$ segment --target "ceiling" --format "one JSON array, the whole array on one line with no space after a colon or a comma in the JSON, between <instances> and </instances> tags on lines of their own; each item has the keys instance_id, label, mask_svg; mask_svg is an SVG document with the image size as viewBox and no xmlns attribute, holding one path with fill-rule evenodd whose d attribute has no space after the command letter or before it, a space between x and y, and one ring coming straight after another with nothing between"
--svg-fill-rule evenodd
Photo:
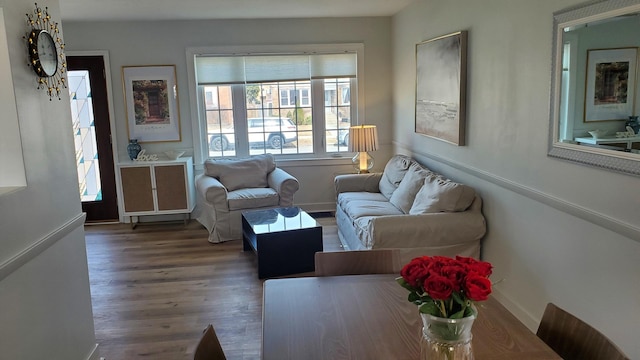
<instances>
[{"instance_id":1,"label":"ceiling","mask_svg":"<svg viewBox=\"0 0 640 360\"><path fill-rule=\"evenodd\" d=\"M62 20L71 21L83 21L146 20L177 20L210 19L296 18L329 17L389 16L398 12L414 0L59 0Z\"/></svg>"}]
</instances>

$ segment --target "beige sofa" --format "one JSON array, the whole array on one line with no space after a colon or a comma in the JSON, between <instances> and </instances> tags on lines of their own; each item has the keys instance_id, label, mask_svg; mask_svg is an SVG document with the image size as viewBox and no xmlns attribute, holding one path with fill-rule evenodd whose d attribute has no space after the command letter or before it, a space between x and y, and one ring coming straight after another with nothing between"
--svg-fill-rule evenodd
<instances>
[{"instance_id":1,"label":"beige sofa","mask_svg":"<svg viewBox=\"0 0 640 360\"><path fill-rule=\"evenodd\" d=\"M402 252L402 258L405 262L416 256L425 255L435 255L450 256L461 255L479 258L481 241L486 231L486 221L481 211L482 200L471 187L451 181L425 168L407 156L397 155L390 159L382 173L338 175L335 179L335 186L337 195L336 218L340 240L347 250L360 250L382 248L399 248Z\"/></svg>"},{"instance_id":2,"label":"beige sofa","mask_svg":"<svg viewBox=\"0 0 640 360\"><path fill-rule=\"evenodd\" d=\"M296 178L276 166L275 160L271 154L266 154L238 159L210 159L205 161L203 174L196 176L195 182L196 188L196 207L193 216L209 230L209 242L216 243L231 240L242 239L242 230L241 215L242 211L257 209L263 209L292 206L294 194L299 188L299 183Z\"/></svg>"}]
</instances>

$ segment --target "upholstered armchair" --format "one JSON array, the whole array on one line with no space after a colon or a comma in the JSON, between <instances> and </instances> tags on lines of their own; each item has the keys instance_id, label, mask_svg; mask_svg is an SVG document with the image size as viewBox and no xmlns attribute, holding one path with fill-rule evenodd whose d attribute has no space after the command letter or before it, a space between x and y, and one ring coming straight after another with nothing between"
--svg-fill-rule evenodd
<instances>
[{"instance_id":1,"label":"upholstered armchair","mask_svg":"<svg viewBox=\"0 0 640 360\"><path fill-rule=\"evenodd\" d=\"M241 212L254 209L262 209L292 206L294 194L299 188L299 183L296 178L276 166L275 160L271 154L265 154L239 159L210 159L205 161L203 174L196 176L195 182L197 198L194 217L209 230L209 242L215 243L242 238Z\"/></svg>"}]
</instances>

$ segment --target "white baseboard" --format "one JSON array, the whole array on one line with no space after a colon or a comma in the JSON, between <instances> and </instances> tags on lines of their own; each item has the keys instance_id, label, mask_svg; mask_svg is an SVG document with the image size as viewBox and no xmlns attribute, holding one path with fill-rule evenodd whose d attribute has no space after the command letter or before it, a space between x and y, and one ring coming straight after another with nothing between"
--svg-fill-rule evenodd
<instances>
[{"instance_id":1,"label":"white baseboard","mask_svg":"<svg viewBox=\"0 0 640 360\"><path fill-rule=\"evenodd\" d=\"M493 288L492 296L506 308L528 328L534 333L536 332L538 327L539 323L531 314L524 310L521 306L516 303L512 301L499 290Z\"/></svg>"},{"instance_id":2,"label":"white baseboard","mask_svg":"<svg viewBox=\"0 0 640 360\"><path fill-rule=\"evenodd\" d=\"M299 204L297 203L293 205L299 207L303 210L309 213L318 212L334 212L336 209L336 203L334 202L331 202L327 203L313 203Z\"/></svg>"}]
</instances>

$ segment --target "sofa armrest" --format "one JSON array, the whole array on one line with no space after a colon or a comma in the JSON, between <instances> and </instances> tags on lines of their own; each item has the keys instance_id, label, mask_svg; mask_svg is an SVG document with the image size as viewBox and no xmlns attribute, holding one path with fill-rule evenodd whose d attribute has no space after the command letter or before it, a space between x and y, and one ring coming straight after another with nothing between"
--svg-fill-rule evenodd
<instances>
[{"instance_id":1,"label":"sofa armrest","mask_svg":"<svg viewBox=\"0 0 640 360\"><path fill-rule=\"evenodd\" d=\"M299 182L295 177L280 168L276 168L275 170L268 174L267 178L269 186L279 194L279 206L288 207L293 205L293 199L294 195L299 189Z\"/></svg>"},{"instance_id":2,"label":"sofa armrest","mask_svg":"<svg viewBox=\"0 0 640 360\"><path fill-rule=\"evenodd\" d=\"M335 177L334 182L336 193L337 194L345 192L368 192L379 193L379 183L383 173L369 173L367 174L349 174L339 175Z\"/></svg>"},{"instance_id":3,"label":"sofa armrest","mask_svg":"<svg viewBox=\"0 0 640 360\"><path fill-rule=\"evenodd\" d=\"M465 243L479 240L486 234L486 220L480 211L474 208L464 212L442 213L434 213L414 215L397 215L383 216L371 218L367 225L372 248L405 248L431 246L444 246Z\"/></svg>"},{"instance_id":4,"label":"sofa armrest","mask_svg":"<svg viewBox=\"0 0 640 360\"><path fill-rule=\"evenodd\" d=\"M228 209L227 190L221 182L215 178L203 174L196 176L195 184L198 195L216 208L221 208Z\"/></svg>"}]
</instances>

